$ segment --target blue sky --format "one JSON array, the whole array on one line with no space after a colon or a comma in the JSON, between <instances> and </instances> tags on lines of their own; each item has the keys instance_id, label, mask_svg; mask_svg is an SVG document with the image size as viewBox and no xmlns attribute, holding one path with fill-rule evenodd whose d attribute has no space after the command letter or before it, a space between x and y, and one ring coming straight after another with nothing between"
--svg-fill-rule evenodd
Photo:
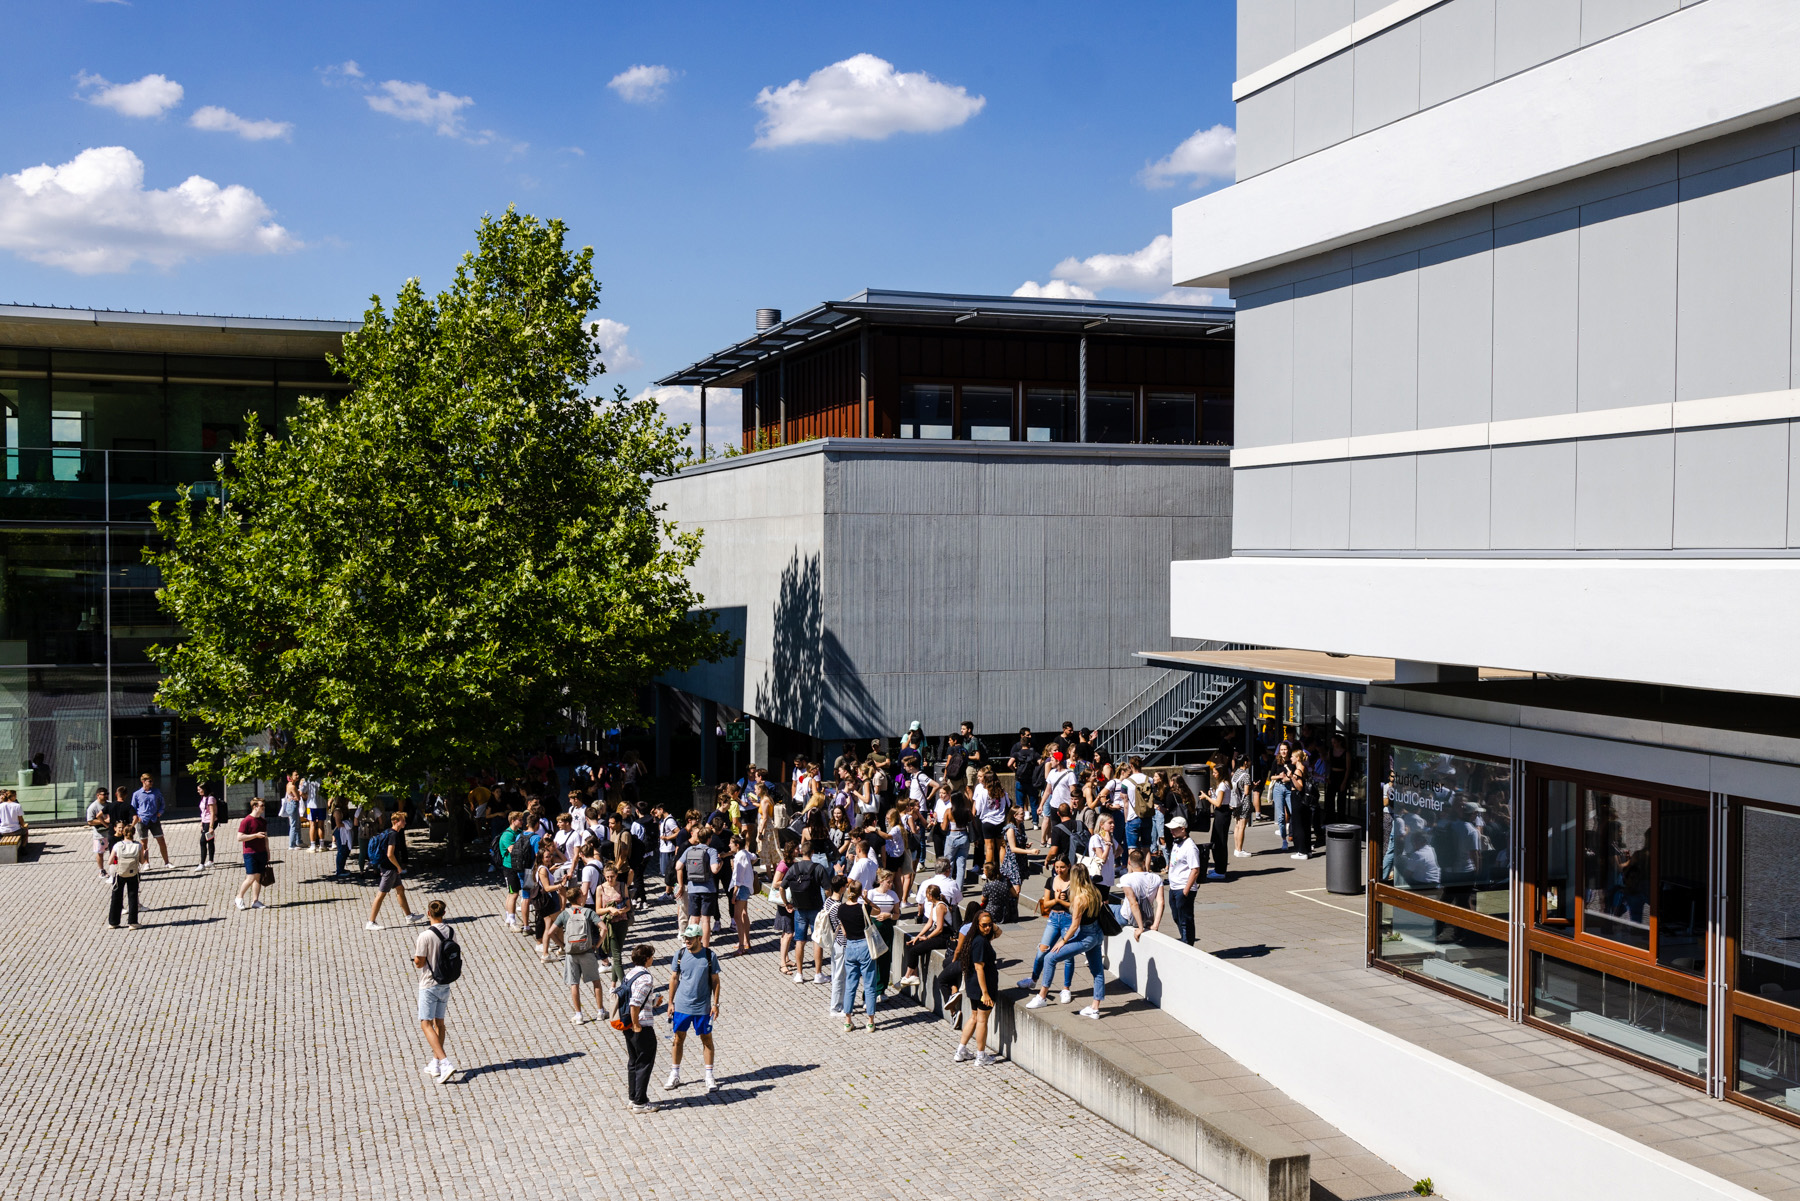
<instances>
[{"instance_id":1,"label":"blue sky","mask_svg":"<svg viewBox=\"0 0 1800 1201\"><path fill-rule=\"evenodd\" d=\"M0 302L354 319L373 291L389 297L410 274L441 288L481 214L509 205L567 221L576 244L593 244L606 299L598 315L624 325L613 380L633 389L749 333L756 306L796 311L867 286L1008 294L1025 283L1131 299L1155 299L1171 206L1222 183L1229 172L1234 6L1227 0L1127 4L589 4L506 8L450 3L268 5L16 0L9 13L7 118L0 126Z\"/></svg>"}]
</instances>

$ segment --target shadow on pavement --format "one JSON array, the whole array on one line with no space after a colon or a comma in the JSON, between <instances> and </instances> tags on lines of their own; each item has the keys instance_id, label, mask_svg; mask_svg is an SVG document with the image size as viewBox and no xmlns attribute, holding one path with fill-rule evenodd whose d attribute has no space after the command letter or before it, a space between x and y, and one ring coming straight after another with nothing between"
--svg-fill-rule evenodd
<instances>
[{"instance_id":1,"label":"shadow on pavement","mask_svg":"<svg viewBox=\"0 0 1800 1201\"><path fill-rule=\"evenodd\" d=\"M453 1083L466 1082L482 1075L501 1072L559 1066L572 1060L587 1055L583 1050L547 1056L516 1058L502 1062L461 1069Z\"/></svg>"}]
</instances>

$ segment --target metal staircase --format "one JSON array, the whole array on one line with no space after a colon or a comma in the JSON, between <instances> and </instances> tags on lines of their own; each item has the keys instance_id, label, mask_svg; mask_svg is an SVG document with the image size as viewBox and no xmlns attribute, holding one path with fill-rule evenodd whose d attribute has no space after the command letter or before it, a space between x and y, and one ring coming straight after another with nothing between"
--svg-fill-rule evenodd
<instances>
[{"instance_id":1,"label":"metal staircase","mask_svg":"<svg viewBox=\"0 0 1800 1201\"><path fill-rule=\"evenodd\" d=\"M1247 697L1250 683L1242 678L1171 668L1157 674L1152 683L1106 721L1098 732L1097 745L1118 761L1140 755L1148 766L1161 761L1167 749L1196 729L1212 724ZM1240 649L1221 644L1203 649Z\"/></svg>"}]
</instances>

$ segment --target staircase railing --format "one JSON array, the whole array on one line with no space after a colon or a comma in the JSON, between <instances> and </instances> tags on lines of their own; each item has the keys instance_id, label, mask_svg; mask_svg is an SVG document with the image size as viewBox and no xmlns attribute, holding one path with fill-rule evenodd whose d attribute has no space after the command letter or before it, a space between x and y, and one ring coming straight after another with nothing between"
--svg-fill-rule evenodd
<instances>
[{"instance_id":1,"label":"staircase railing","mask_svg":"<svg viewBox=\"0 0 1800 1201\"><path fill-rule=\"evenodd\" d=\"M1145 688L1105 721L1097 732L1097 747L1117 760L1133 752L1155 732L1191 705L1205 706L1236 684L1238 677L1170 667L1157 674ZM1210 641L1195 649L1203 650L1254 649L1244 645Z\"/></svg>"}]
</instances>

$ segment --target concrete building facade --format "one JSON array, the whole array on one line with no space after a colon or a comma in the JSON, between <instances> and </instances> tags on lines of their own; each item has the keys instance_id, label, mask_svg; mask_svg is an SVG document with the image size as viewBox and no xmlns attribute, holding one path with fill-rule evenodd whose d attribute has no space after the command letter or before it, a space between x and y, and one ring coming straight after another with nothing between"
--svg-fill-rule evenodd
<instances>
[{"instance_id":1,"label":"concrete building facade","mask_svg":"<svg viewBox=\"0 0 1800 1201\"><path fill-rule=\"evenodd\" d=\"M1174 211L1176 283L1230 287L1239 307L1232 558L1174 564L1171 634L1315 652L1319 679L1346 653L1374 661L1358 721L1369 740L1370 962L1772 1114L1800 1115L1800 987L1779 944L1792 933L1800 880L1768 859L1800 854L1800 644L1786 627L1800 597L1800 490L1791 481L1800 407L1800 215L1794 182L1800 138L1800 8L1774 0L1239 0L1239 182Z\"/></svg>"}]
</instances>

